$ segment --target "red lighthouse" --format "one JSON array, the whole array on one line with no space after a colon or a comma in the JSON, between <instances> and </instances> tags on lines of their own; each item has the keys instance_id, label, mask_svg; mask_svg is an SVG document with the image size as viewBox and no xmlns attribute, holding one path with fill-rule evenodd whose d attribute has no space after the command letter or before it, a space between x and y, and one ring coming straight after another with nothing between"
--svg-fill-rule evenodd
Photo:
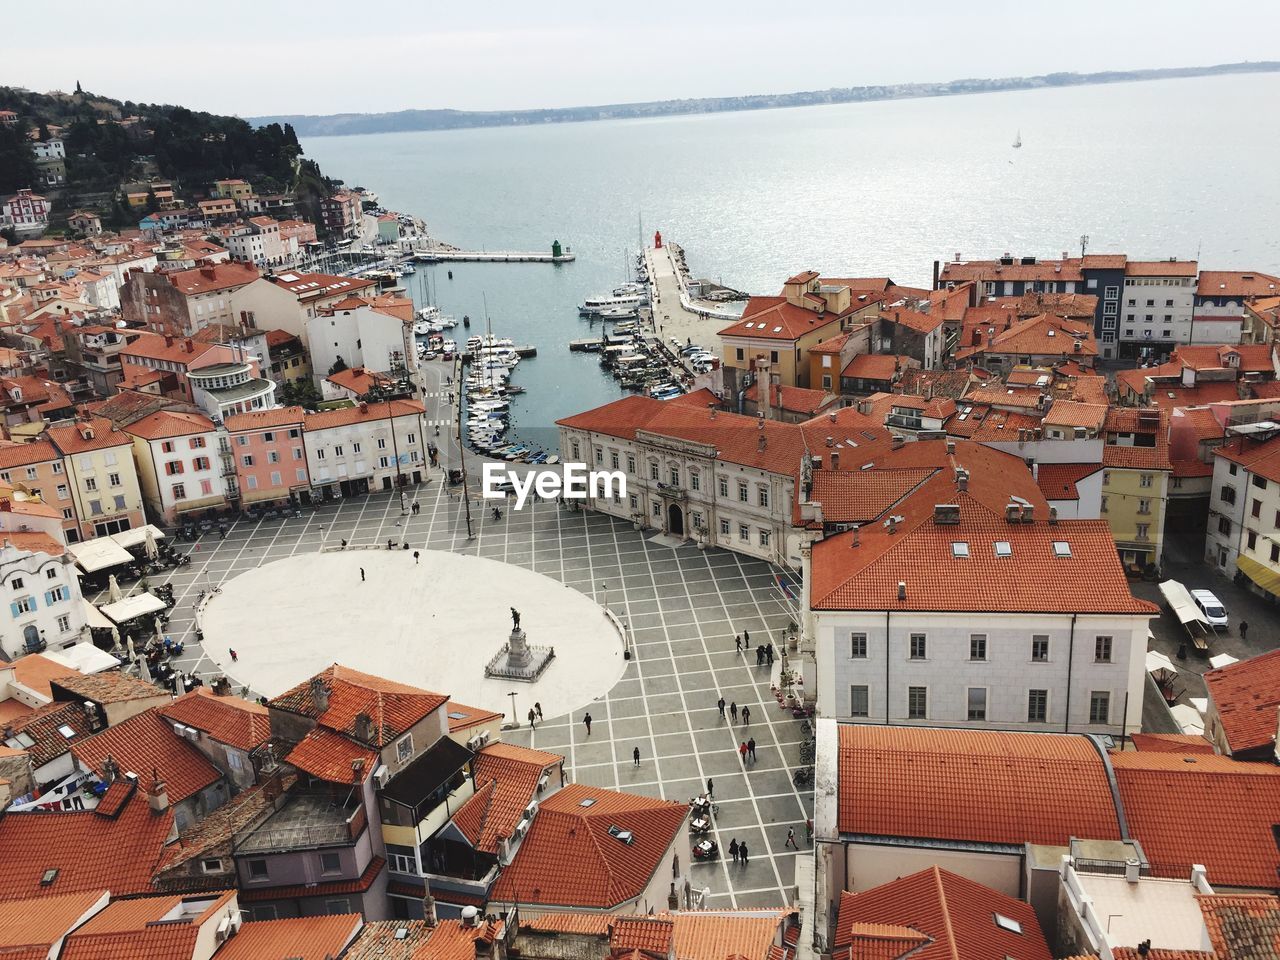
<instances>
[{"instance_id":1,"label":"red lighthouse","mask_svg":"<svg viewBox=\"0 0 1280 960\"><path fill-rule=\"evenodd\" d=\"M655 231L654 243L655 249L662 249L662 236L660 231Z\"/></svg>"}]
</instances>

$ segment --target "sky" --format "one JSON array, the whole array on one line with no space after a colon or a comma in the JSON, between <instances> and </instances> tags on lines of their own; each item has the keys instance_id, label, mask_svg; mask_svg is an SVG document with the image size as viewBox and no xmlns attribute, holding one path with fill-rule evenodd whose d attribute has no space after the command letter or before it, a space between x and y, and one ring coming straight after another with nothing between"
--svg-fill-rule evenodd
<instances>
[{"instance_id":1,"label":"sky","mask_svg":"<svg viewBox=\"0 0 1280 960\"><path fill-rule=\"evenodd\" d=\"M4 32L15 37L45 37L50 43L8 43L0 63L0 83L41 91L83 89L124 100L176 103L213 112L253 116L300 113L381 112L415 108L516 109L796 91L873 84L1211 64L1280 58L1280 2L1263 0L1079 0L1067 5L1023 0L871 2L864 0L811 0L795 4L754 0L687 0L683 3L621 3L616 0L482 0L473 3L385 0L374 3L223 0L194 4L130 0L127 15L114 15L98 1L63 0L57 20L92 28L53 30L40 4L13 4L4 14Z\"/></svg>"}]
</instances>

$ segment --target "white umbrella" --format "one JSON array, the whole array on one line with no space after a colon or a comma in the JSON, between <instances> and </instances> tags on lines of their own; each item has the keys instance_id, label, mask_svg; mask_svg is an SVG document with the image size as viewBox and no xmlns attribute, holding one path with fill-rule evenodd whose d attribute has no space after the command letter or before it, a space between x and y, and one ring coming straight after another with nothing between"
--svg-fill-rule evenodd
<instances>
[{"instance_id":1,"label":"white umbrella","mask_svg":"<svg viewBox=\"0 0 1280 960\"><path fill-rule=\"evenodd\" d=\"M147 557L151 559L156 559L159 553L154 536L153 530L148 526L145 533L144 549Z\"/></svg>"},{"instance_id":2,"label":"white umbrella","mask_svg":"<svg viewBox=\"0 0 1280 960\"><path fill-rule=\"evenodd\" d=\"M127 646L128 656L131 662L136 659L136 655L134 643L132 636L127 639Z\"/></svg>"},{"instance_id":3,"label":"white umbrella","mask_svg":"<svg viewBox=\"0 0 1280 960\"><path fill-rule=\"evenodd\" d=\"M118 582L116 576L113 574L109 576L108 586L109 602L114 603L120 601L123 596Z\"/></svg>"},{"instance_id":4,"label":"white umbrella","mask_svg":"<svg viewBox=\"0 0 1280 960\"><path fill-rule=\"evenodd\" d=\"M163 626L159 617L155 617L154 620L154 629L157 641L161 641L163 634Z\"/></svg>"},{"instance_id":5,"label":"white umbrella","mask_svg":"<svg viewBox=\"0 0 1280 960\"><path fill-rule=\"evenodd\" d=\"M110 631L113 641L113 650L117 651L121 649L121 645L119 632L117 626L112 625Z\"/></svg>"},{"instance_id":6,"label":"white umbrella","mask_svg":"<svg viewBox=\"0 0 1280 960\"><path fill-rule=\"evenodd\" d=\"M146 657L144 657L139 659L139 667L140 677L150 683L153 679L150 669L149 663Z\"/></svg>"}]
</instances>

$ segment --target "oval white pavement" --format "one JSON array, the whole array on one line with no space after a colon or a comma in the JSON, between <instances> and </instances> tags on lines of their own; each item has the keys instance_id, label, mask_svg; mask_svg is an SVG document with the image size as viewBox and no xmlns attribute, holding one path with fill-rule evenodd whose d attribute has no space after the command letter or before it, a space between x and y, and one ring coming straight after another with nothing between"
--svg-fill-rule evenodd
<instances>
[{"instance_id":1,"label":"oval white pavement","mask_svg":"<svg viewBox=\"0 0 1280 960\"><path fill-rule=\"evenodd\" d=\"M336 662L352 668L447 695L461 703L512 715L511 691L516 693L515 709L522 724L533 702L540 702L546 719L578 711L613 688L625 670L621 639L602 607L576 590L527 569L489 559L425 550L416 566L411 551L357 550L299 555L270 563L228 580L206 606L202 619L205 651L234 682L272 698ZM555 657L535 683L484 678L484 666L510 637L512 606L518 610L529 645L555 648ZM231 663L229 649L235 648L239 661Z\"/></svg>"}]
</instances>

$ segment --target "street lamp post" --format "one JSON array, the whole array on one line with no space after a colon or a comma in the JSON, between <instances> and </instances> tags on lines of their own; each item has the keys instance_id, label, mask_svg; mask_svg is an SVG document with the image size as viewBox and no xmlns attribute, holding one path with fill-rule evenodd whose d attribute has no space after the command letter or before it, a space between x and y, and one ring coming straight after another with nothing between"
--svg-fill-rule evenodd
<instances>
[{"instance_id":1,"label":"street lamp post","mask_svg":"<svg viewBox=\"0 0 1280 960\"><path fill-rule=\"evenodd\" d=\"M513 721L518 727L519 722L516 710L516 699L517 693L513 691L508 694L512 701L512 711Z\"/></svg>"}]
</instances>

